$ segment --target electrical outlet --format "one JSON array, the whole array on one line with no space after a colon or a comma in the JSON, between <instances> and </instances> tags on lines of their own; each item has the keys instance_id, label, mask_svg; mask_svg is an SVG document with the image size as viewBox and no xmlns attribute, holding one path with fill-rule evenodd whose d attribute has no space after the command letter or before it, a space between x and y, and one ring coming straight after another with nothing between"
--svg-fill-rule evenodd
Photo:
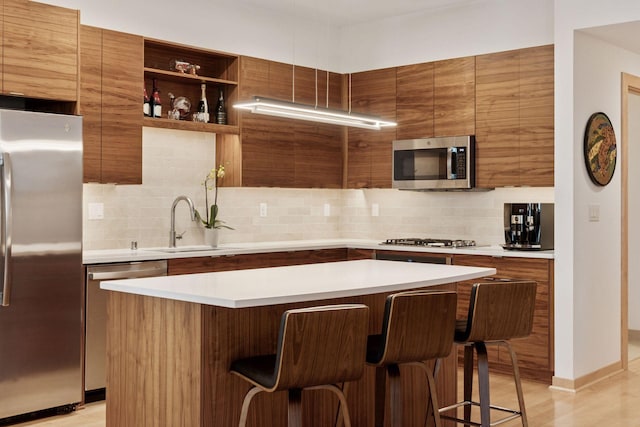
<instances>
[{"instance_id":1,"label":"electrical outlet","mask_svg":"<svg viewBox=\"0 0 640 427\"><path fill-rule=\"evenodd\" d=\"M267 203L263 203L265 202L259 204L259 211L260 217L267 217Z\"/></svg>"},{"instance_id":2,"label":"electrical outlet","mask_svg":"<svg viewBox=\"0 0 640 427\"><path fill-rule=\"evenodd\" d=\"M331 216L330 215L331 208L329 203L326 203L324 204L323 213L325 217Z\"/></svg>"},{"instance_id":3,"label":"electrical outlet","mask_svg":"<svg viewBox=\"0 0 640 427\"><path fill-rule=\"evenodd\" d=\"M371 215L375 217L379 216L379 204L377 203L373 203L371 206Z\"/></svg>"},{"instance_id":4,"label":"electrical outlet","mask_svg":"<svg viewBox=\"0 0 640 427\"><path fill-rule=\"evenodd\" d=\"M104 219L104 204L102 203L89 203L88 206L88 219L91 220L100 220Z\"/></svg>"}]
</instances>

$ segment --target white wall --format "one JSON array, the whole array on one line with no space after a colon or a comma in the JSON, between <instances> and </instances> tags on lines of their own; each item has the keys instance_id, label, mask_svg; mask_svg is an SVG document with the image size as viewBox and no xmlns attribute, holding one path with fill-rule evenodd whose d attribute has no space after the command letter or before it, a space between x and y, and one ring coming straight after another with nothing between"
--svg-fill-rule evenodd
<instances>
[{"instance_id":1,"label":"white wall","mask_svg":"<svg viewBox=\"0 0 640 427\"><path fill-rule=\"evenodd\" d=\"M338 29L326 20L319 22L290 14L274 13L266 9L246 7L242 1L224 0L195 0L187 3L167 0L157 0L151 3L134 0L89 1L81 0L41 0L48 3L81 10L81 23L208 48L345 73L434 60L451 58L553 43L553 0L536 0L534 8L529 0L480 0L470 5L405 16Z\"/></svg>"},{"instance_id":2,"label":"white wall","mask_svg":"<svg viewBox=\"0 0 640 427\"><path fill-rule=\"evenodd\" d=\"M605 188L596 188L587 177L582 156L582 142L584 127L590 114L596 111L605 111L611 119L618 137L620 133L620 75L622 71L638 74L640 62L637 56L601 42L583 34L574 33L579 29L640 19L640 3L634 0L611 1L605 6L598 0L555 0L555 160L556 164L555 185L556 211L555 256L555 376L567 379L576 379L620 360L620 179L618 170L612 182ZM600 205L601 220L597 223L587 222L587 209L589 204Z\"/></svg>"},{"instance_id":3,"label":"white wall","mask_svg":"<svg viewBox=\"0 0 640 427\"><path fill-rule=\"evenodd\" d=\"M491 1L479 1L465 6L439 10L435 12L416 14L386 19L378 22L360 24L342 29L341 70L351 72L382 68L393 66L418 63L549 44L553 44L553 0L495 0Z\"/></svg>"}]
</instances>

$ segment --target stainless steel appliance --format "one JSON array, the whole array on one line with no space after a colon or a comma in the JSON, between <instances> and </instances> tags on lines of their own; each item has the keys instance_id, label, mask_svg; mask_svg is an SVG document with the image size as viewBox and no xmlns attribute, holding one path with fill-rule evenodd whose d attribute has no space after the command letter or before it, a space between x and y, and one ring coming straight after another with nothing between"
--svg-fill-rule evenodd
<instances>
[{"instance_id":1,"label":"stainless steel appliance","mask_svg":"<svg viewBox=\"0 0 640 427\"><path fill-rule=\"evenodd\" d=\"M465 190L472 189L475 185L475 136L456 136L454 137L447 137L401 140L393 141L392 176L392 188L412 190Z\"/></svg>"},{"instance_id":2,"label":"stainless steel appliance","mask_svg":"<svg viewBox=\"0 0 640 427\"><path fill-rule=\"evenodd\" d=\"M504 203L504 221L505 243L503 247L510 250L548 250L554 248L554 205L551 203Z\"/></svg>"},{"instance_id":3,"label":"stainless steel appliance","mask_svg":"<svg viewBox=\"0 0 640 427\"><path fill-rule=\"evenodd\" d=\"M465 240L459 239L455 240L445 239L423 238L397 238L395 239L387 239L380 244L385 245L392 245L413 246L436 247L450 247L454 248L463 247L471 247L476 246L476 242L473 240Z\"/></svg>"},{"instance_id":4,"label":"stainless steel appliance","mask_svg":"<svg viewBox=\"0 0 640 427\"><path fill-rule=\"evenodd\" d=\"M167 276L167 263L165 259L160 261L150 261L97 265L87 266L86 289L86 320L85 343L85 391L101 393L106 383L106 335L107 299L108 291L101 290L99 286L101 281L110 280L163 276Z\"/></svg>"},{"instance_id":5,"label":"stainless steel appliance","mask_svg":"<svg viewBox=\"0 0 640 427\"><path fill-rule=\"evenodd\" d=\"M2 302L0 309L0 419L45 409L61 407L71 408L82 399L82 375L81 356L83 304L82 261L82 117L18 111L0 110L0 195L1 213L0 236L0 290Z\"/></svg>"}]
</instances>

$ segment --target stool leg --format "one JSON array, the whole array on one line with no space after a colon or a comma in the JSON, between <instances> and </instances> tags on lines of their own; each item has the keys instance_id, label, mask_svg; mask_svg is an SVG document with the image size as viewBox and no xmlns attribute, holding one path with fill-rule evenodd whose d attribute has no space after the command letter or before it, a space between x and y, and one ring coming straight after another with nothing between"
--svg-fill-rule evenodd
<instances>
[{"instance_id":1,"label":"stool leg","mask_svg":"<svg viewBox=\"0 0 640 427\"><path fill-rule=\"evenodd\" d=\"M483 342L478 342L474 344L478 355L478 376L479 394L481 418L481 427L490 427L490 404L489 383L488 360L486 347Z\"/></svg>"},{"instance_id":2,"label":"stool leg","mask_svg":"<svg viewBox=\"0 0 640 427\"><path fill-rule=\"evenodd\" d=\"M523 393L517 360L516 355L511 346L509 342L505 341L503 343L508 349L510 354L512 365L514 378L516 389L519 405L521 417L523 427L528 427L528 423L526 413L524 400Z\"/></svg>"},{"instance_id":3,"label":"stool leg","mask_svg":"<svg viewBox=\"0 0 640 427\"><path fill-rule=\"evenodd\" d=\"M349 382L344 382L346 383L342 383L341 392L345 401L345 403L340 402L336 416L336 419L334 425L336 427L344 427L346 422L345 419L348 418L348 408L345 414L345 409L347 408L346 403L346 397L349 387ZM336 387L341 388L336 385ZM351 426L346 426L349 427Z\"/></svg>"},{"instance_id":4,"label":"stool leg","mask_svg":"<svg viewBox=\"0 0 640 427\"><path fill-rule=\"evenodd\" d=\"M288 389L288 427L302 427L302 401L301 396L302 390L298 389Z\"/></svg>"},{"instance_id":5,"label":"stool leg","mask_svg":"<svg viewBox=\"0 0 640 427\"><path fill-rule=\"evenodd\" d=\"M464 348L464 356L463 401L466 402L472 402L473 377L474 349L473 345L466 345ZM464 405L464 420L468 423L471 419L471 403Z\"/></svg>"},{"instance_id":6,"label":"stool leg","mask_svg":"<svg viewBox=\"0 0 640 427\"><path fill-rule=\"evenodd\" d=\"M253 386L247 393L243 401L239 423L239 427L245 427L246 425L249 407L253 397L262 391L259 387Z\"/></svg>"},{"instance_id":7,"label":"stool leg","mask_svg":"<svg viewBox=\"0 0 640 427\"><path fill-rule=\"evenodd\" d=\"M391 427L402 427L402 409L401 390L401 386L399 366L396 364L392 364L387 366L387 370L389 377L390 399L390 409Z\"/></svg>"},{"instance_id":8,"label":"stool leg","mask_svg":"<svg viewBox=\"0 0 640 427\"><path fill-rule=\"evenodd\" d=\"M434 423L435 427L441 427L441 422L439 412L439 408L436 389L435 376L437 373L439 363L439 359L436 361L433 374L425 365L429 389L430 397L429 405L427 413L427 418L424 422L428 422L429 415L432 414L434 419Z\"/></svg>"},{"instance_id":9,"label":"stool leg","mask_svg":"<svg viewBox=\"0 0 640 427\"><path fill-rule=\"evenodd\" d=\"M374 419L374 423L375 427L384 427L385 406L386 402L385 396L386 392L386 378L387 372L386 367L382 366L383 367L376 367L375 388L375 398Z\"/></svg>"}]
</instances>

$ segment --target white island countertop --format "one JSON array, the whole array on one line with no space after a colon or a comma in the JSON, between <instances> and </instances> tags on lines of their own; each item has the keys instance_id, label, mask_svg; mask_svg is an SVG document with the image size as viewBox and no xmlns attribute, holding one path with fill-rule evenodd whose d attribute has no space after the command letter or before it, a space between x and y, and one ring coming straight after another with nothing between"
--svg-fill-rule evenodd
<instances>
[{"instance_id":1,"label":"white island countertop","mask_svg":"<svg viewBox=\"0 0 640 427\"><path fill-rule=\"evenodd\" d=\"M101 289L230 308L240 308L348 297L406 290L481 278L495 274L495 268L489 268L374 260L358 260L280 267L135 279L105 281L100 284Z\"/></svg>"}]
</instances>

